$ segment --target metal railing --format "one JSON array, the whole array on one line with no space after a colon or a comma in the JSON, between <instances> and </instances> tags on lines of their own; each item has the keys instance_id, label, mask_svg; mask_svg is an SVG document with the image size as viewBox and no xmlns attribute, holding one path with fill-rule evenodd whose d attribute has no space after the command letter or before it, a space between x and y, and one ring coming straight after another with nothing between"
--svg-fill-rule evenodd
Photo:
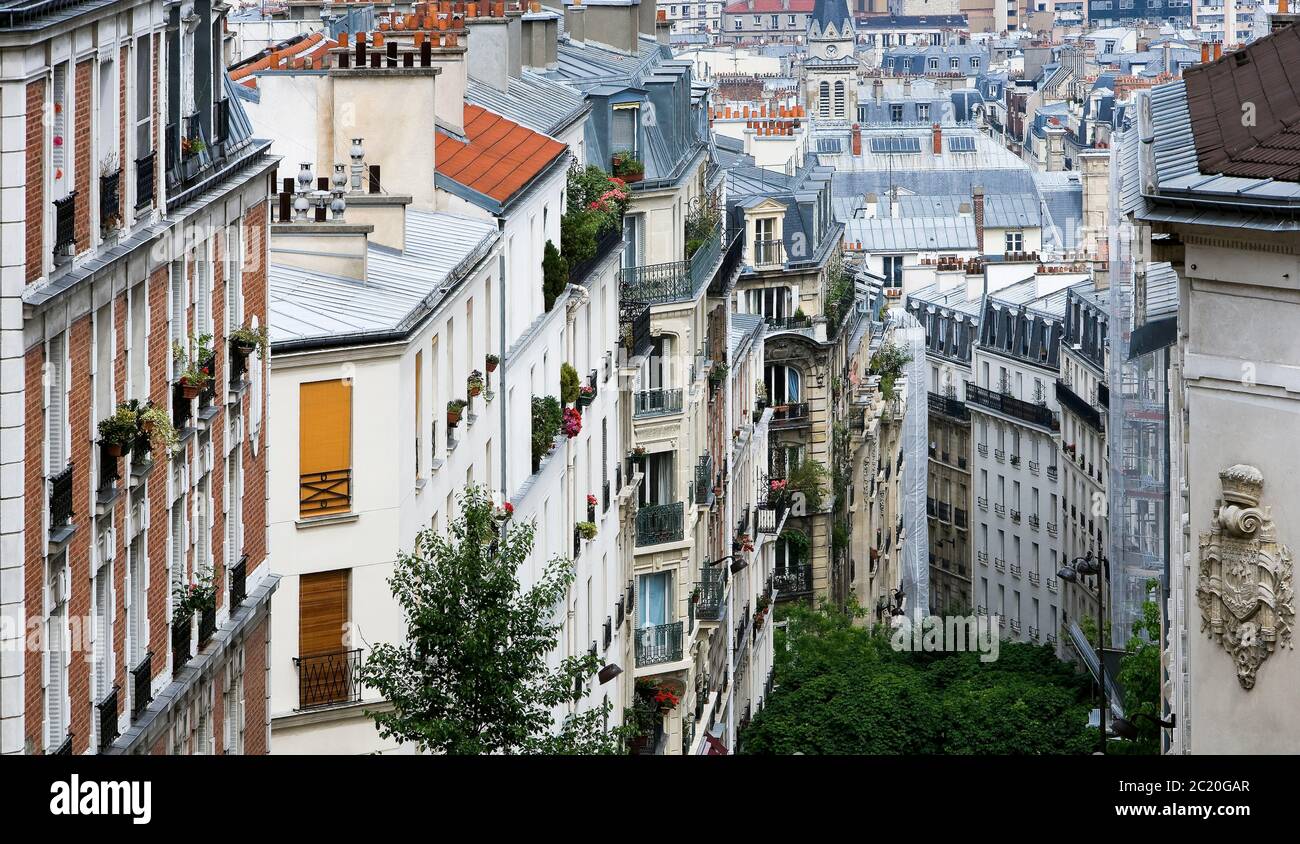
<instances>
[{"instance_id":1,"label":"metal railing","mask_svg":"<svg viewBox=\"0 0 1300 844\"><path fill-rule=\"evenodd\" d=\"M621 295L620 300L620 344L628 358L649 353L652 348L650 305L646 302L633 300Z\"/></svg>"},{"instance_id":2,"label":"metal railing","mask_svg":"<svg viewBox=\"0 0 1300 844\"><path fill-rule=\"evenodd\" d=\"M73 489L74 465L70 463L63 471L50 478L50 497L49 501L50 523L50 530L54 531L70 524L74 514L73 507Z\"/></svg>"},{"instance_id":3,"label":"metal railing","mask_svg":"<svg viewBox=\"0 0 1300 844\"><path fill-rule=\"evenodd\" d=\"M681 541L683 537L684 505L680 502L660 505L648 504L638 509L636 516L636 546Z\"/></svg>"},{"instance_id":4,"label":"metal railing","mask_svg":"<svg viewBox=\"0 0 1300 844\"><path fill-rule=\"evenodd\" d=\"M115 219L120 222L121 215L119 211L120 201L121 169L117 169L111 173L101 175L99 189L99 216L101 227L105 226L111 221Z\"/></svg>"},{"instance_id":5,"label":"metal railing","mask_svg":"<svg viewBox=\"0 0 1300 844\"><path fill-rule=\"evenodd\" d=\"M152 700L151 687L152 674L151 670L152 652L145 654L139 665L131 669L133 690L132 699L132 721L138 719Z\"/></svg>"},{"instance_id":6,"label":"metal railing","mask_svg":"<svg viewBox=\"0 0 1300 844\"><path fill-rule=\"evenodd\" d=\"M118 723L118 697L119 687L115 685L109 693L96 705L98 713L98 749L101 754L109 748L114 740L119 736Z\"/></svg>"},{"instance_id":7,"label":"metal railing","mask_svg":"<svg viewBox=\"0 0 1300 844\"><path fill-rule=\"evenodd\" d=\"M696 615L702 620L714 621L720 620L725 608L725 593L729 570L725 563L711 566L706 563L702 569L702 579L698 586L700 594L696 609Z\"/></svg>"},{"instance_id":8,"label":"metal railing","mask_svg":"<svg viewBox=\"0 0 1300 844\"><path fill-rule=\"evenodd\" d=\"M766 326L768 327L769 333L780 331L806 329L811 329L813 325L812 318L805 315L776 318L771 316L765 319Z\"/></svg>"},{"instance_id":9,"label":"metal railing","mask_svg":"<svg viewBox=\"0 0 1300 844\"><path fill-rule=\"evenodd\" d=\"M591 257L584 261L569 266L568 277L569 282L575 284L582 284L596 267L603 263L615 247L623 243L622 223L620 222L597 235L595 249Z\"/></svg>"},{"instance_id":10,"label":"metal railing","mask_svg":"<svg viewBox=\"0 0 1300 844\"><path fill-rule=\"evenodd\" d=\"M192 614L182 617L174 618L171 627L171 641L174 673L179 673L191 657L192 623Z\"/></svg>"},{"instance_id":11,"label":"metal railing","mask_svg":"<svg viewBox=\"0 0 1300 844\"><path fill-rule=\"evenodd\" d=\"M964 422L970 422L969 410L961 400L937 393L928 392L928 407L931 412Z\"/></svg>"},{"instance_id":12,"label":"metal railing","mask_svg":"<svg viewBox=\"0 0 1300 844\"><path fill-rule=\"evenodd\" d=\"M620 284L624 298L655 304L692 299L712 277L712 273L721 254L721 229L719 225L688 260L667 262L658 264L626 267L620 271Z\"/></svg>"},{"instance_id":13,"label":"metal railing","mask_svg":"<svg viewBox=\"0 0 1300 844\"><path fill-rule=\"evenodd\" d=\"M1059 423L1054 412L1044 406L1020 400L1008 395L983 388L967 381L966 386L966 402L977 404L1010 417L1054 431L1059 428Z\"/></svg>"},{"instance_id":14,"label":"metal railing","mask_svg":"<svg viewBox=\"0 0 1300 844\"><path fill-rule=\"evenodd\" d=\"M1071 389L1070 385L1061 379L1057 379L1055 391L1058 402L1076 415L1097 432L1104 432L1104 421L1101 411Z\"/></svg>"},{"instance_id":15,"label":"metal railing","mask_svg":"<svg viewBox=\"0 0 1300 844\"><path fill-rule=\"evenodd\" d=\"M756 533L763 534L776 534L785 508L777 505L759 506L756 512Z\"/></svg>"},{"instance_id":16,"label":"metal railing","mask_svg":"<svg viewBox=\"0 0 1300 844\"><path fill-rule=\"evenodd\" d=\"M216 610L215 603L205 608L199 613L198 636L200 648L207 643L215 632L216 628Z\"/></svg>"},{"instance_id":17,"label":"metal railing","mask_svg":"<svg viewBox=\"0 0 1300 844\"><path fill-rule=\"evenodd\" d=\"M229 598L231 611L243 603L246 597L247 555L242 555L237 563L230 568Z\"/></svg>"},{"instance_id":18,"label":"metal railing","mask_svg":"<svg viewBox=\"0 0 1300 844\"><path fill-rule=\"evenodd\" d=\"M355 702L360 701L361 691L360 669L361 665L361 649L352 649L316 655L293 658L293 662L298 672L299 709Z\"/></svg>"},{"instance_id":19,"label":"metal railing","mask_svg":"<svg viewBox=\"0 0 1300 844\"><path fill-rule=\"evenodd\" d=\"M635 395L634 416L641 417L675 413L681 412L683 407L683 390L679 388L667 389L660 388L638 391Z\"/></svg>"},{"instance_id":20,"label":"metal railing","mask_svg":"<svg viewBox=\"0 0 1300 844\"><path fill-rule=\"evenodd\" d=\"M770 423L770 427L781 427L785 425L795 425L807 420L809 415L809 405L804 401L774 406Z\"/></svg>"},{"instance_id":21,"label":"metal railing","mask_svg":"<svg viewBox=\"0 0 1300 844\"><path fill-rule=\"evenodd\" d=\"M155 182L156 152L149 152L148 154L135 160L135 208L139 209L153 204L155 198L156 180Z\"/></svg>"},{"instance_id":22,"label":"metal railing","mask_svg":"<svg viewBox=\"0 0 1300 844\"><path fill-rule=\"evenodd\" d=\"M300 475L300 514L305 517L320 514L344 512L350 509L351 493L351 468L323 472L305 473Z\"/></svg>"},{"instance_id":23,"label":"metal railing","mask_svg":"<svg viewBox=\"0 0 1300 844\"><path fill-rule=\"evenodd\" d=\"M635 631L635 660L638 667L682 660L683 648L683 625L681 621L640 628Z\"/></svg>"},{"instance_id":24,"label":"metal railing","mask_svg":"<svg viewBox=\"0 0 1300 844\"><path fill-rule=\"evenodd\" d=\"M713 469L713 459L711 454L706 453L701 455L695 468L693 485L694 499L695 503L705 505L709 504L712 493Z\"/></svg>"},{"instance_id":25,"label":"metal railing","mask_svg":"<svg viewBox=\"0 0 1300 844\"><path fill-rule=\"evenodd\" d=\"M77 197L76 191L72 191L64 197L54 201L55 211L55 233L54 250L57 256L69 247L75 248L75 220Z\"/></svg>"},{"instance_id":26,"label":"metal railing","mask_svg":"<svg viewBox=\"0 0 1300 844\"><path fill-rule=\"evenodd\" d=\"M958 508L954 508L954 523L959 528L965 529L968 525L968 515L966 510Z\"/></svg>"},{"instance_id":27,"label":"metal railing","mask_svg":"<svg viewBox=\"0 0 1300 844\"><path fill-rule=\"evenodd\" d=\"M812 565L808 562L799 564L789 564L783 569L777 569L773 576L773 584L778 593L778 597L789 597L811 593L813 589Z\"/></svg>"},{"instance_id":28,"label":"metal railing","mask_svg":"<svg viewBox=\"0 0 1300 844\"><path fill-rule=\"evenodd\" d=\"M785 264L785 253L783 240L778 239L764 239L753 241L753 248L751 259L755 267L777 267Z\"/></svg>"}]
</instances>

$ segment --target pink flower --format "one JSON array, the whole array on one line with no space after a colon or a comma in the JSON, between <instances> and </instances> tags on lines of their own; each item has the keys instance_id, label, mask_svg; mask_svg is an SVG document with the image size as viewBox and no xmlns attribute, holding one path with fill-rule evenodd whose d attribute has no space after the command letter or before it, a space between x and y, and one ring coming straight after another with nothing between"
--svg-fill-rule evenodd
<instances>
[{"instance_id":1,"label":"pink flower","mask_svg":"<svg viewBox=\"0 0 1300 844\"><path fill-rule=\"evenodd\" d=\"M588 494L586 497L587 505L590 507L596 507L598 502L596 497L592 494Z\"/></svg>"}]
</instances>

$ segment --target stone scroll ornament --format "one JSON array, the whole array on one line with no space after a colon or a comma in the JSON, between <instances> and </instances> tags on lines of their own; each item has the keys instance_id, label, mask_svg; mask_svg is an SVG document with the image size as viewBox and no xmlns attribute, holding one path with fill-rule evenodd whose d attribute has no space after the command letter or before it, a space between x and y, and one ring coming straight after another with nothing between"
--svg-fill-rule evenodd
<instances>
[{"instance_id":1,"label":"stone scroll ornament","mask_svg":"<svg viewBox=\"0 0 1300 844\"><path fill-rule=\"evenodd\" d=\"M1234 661L1240 685L1248 691L1254 687L1260 667L1279 645L1290 648L1294 615L1291 554L1286 546L1279 544L1269 506L1259 507L1265 479L1259 469L1240 463L1220 472L1222 491L1209 532L1200 535L1200 559L1197 595L1202 615L1202 631L1221 644Z\"/></svg>"}]
</instances>

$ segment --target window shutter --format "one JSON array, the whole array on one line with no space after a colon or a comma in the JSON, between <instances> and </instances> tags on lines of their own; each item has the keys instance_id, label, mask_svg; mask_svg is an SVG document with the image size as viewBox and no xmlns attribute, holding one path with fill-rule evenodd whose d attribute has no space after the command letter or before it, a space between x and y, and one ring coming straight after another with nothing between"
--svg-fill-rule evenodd
<instances>
[{"instance_id":1,"label":"window shutter","mask_svg":"<svg viewBox=\"0 0 1300 844\"><path fill-rule=\"evenodd\" d=\"M241 554L239 531L239 470L238 455L228 461L228 466L226 488L226 496L227 504L225 514L225 545L227 550L226 559L227 566L232 566L237 563Z\"/></svg>"},{"instance_id":2,"label":"window shutter","mask_svg":"<svg viewBox=\"0 0 1300 844\"><path fill-rule=\"evenodd\" d=\"M95 639L94 696L96 703L107 693L108 670L108 619L109 579L112 565L106 563L95 577Z\"/></svg>"},{"instance_id":3,"label":"window shutter","mask_svg":"<svg viewBox=\"0 0 1300 844\"><path fill-rule=\"evenodd\" d=\"M337 653L344 649L343 629L348 619L348 588L350 569L341 569L332 571L303 575L300 582L299 609L299 656L308 656Z\"/></svg>"},{"instance_id":4,"label":"window shutter","mask_svg":"<svg viewBox=\"0 0 1300 844\"><path fill-rule=\"evenodd\" d=\"M171 510L171 558L170 562L171 574L171 582L173 590L185 583L186 577L185 564L184 521L184 501L183 496L176 501Z\"/></svg>"},{"instance_id":5,"label":"window shutter","mask_svg":"<svg viewBox=\"0 0 1300 844\"><path fill-rule=\"evenodd\" d=\"M65 682L64 629L64 605L60 603L49 618L47 629L48 649L46 653L47 661L46 709L45 713L47 748L51 750L58 748L65 739L64 714Z\"/></svg>"},{"instance_id":6,"label":"window shutter","mask_svg":"<svg viewBox=\"0 0 1300 844\"><path fill-rule=\"evenodd\" d=\"M240 297L242 281L242 267L243 259L241 229L237 223L227 228L225 281L226 299L226 326L227 334L233 328L242 324L240 309Z\"/></svg>"},{"instance_id":7,"label":"window shutter","mask_svg":"<svg viewBox=\"0 0 1300 844\"><path fill-rule=\"evenodd\" d=\"M52 476L61 472L66 466L67 458L64 446L66 417L65 358L65 335L61 333L50 339L48 349L47 375L49 394L47 398L47 436L49 459L48 473Z\"/></svg>"},{"instance_id":8,"label":"window shutter","mask_svg":"<svg viewBox=\"0 0 1300 844\"><path fill-rule=\"evenodd\" d=\"M635 124L638 110L634 108L616 108L613 113L611 140L613 147L613 152L626 151L631 151L635 149Z\"/></svg>"},{"instance_id":9,"label":"window shutter","mask_svg":"<svg viewBox=\"0 0 1300 844\"><path fill-rule=\"evenodd\" d=\"M131 598L130 617L130 669L138 666L145 653L145 641L144 624L147 611L147 604L144 577L142 538L138 536L132 541L129 552L129 562Z\"/></svg>"},{"instance_id":10,"label":"window shutter","mask_svg":"<svg viewBox=\"0 0 1300 844\"><path fill-rule=\"evenodd\" d=\"M195 258L195 303L196 321L195 330L196 336L212 332L211 321L212 266L208 256L201 251Z\"/></svg>"},{"instance_id":11,"label":"window shutter","mask_svg":"<svg viewBox=\"0 0 1300 844\"><path fill-rule=\"evenodd\" d=\"M346 512L351 509L351 385L346 380L338 380L304 383L300 385L300 515L304 517Z\"/></svg>"},{"instance_id":12,"label":"window shutter","mask_svg":"<svg viewBox=\"0 0 1300 844\"><path fill-rule=\"evenodd\" d=\"M170 296L169 337L171 341L168 351L168 360L172 362L171 347L177 341L185 345L186 341L185 284L185 264L183 260L171 262L169 276ZM176 370L176 365L173 360L171 365L174 377Z\"/></svg>"}]
</instances>

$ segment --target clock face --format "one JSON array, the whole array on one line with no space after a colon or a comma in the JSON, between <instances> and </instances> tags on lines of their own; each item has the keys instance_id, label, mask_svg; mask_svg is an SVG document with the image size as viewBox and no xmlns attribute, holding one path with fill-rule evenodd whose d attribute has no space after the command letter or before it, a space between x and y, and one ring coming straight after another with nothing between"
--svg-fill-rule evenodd
<instances>
[{"instance_id":1,"label":"clock face","mask_svg":"<svg viewBox=\"0 0 1300 844\"><path fill-rule=\"evenodd\" d=\"M832 56L836 55L838 49L836 45L832 44L826 46L827 55Z\"/></svg>"}]
</instances>

